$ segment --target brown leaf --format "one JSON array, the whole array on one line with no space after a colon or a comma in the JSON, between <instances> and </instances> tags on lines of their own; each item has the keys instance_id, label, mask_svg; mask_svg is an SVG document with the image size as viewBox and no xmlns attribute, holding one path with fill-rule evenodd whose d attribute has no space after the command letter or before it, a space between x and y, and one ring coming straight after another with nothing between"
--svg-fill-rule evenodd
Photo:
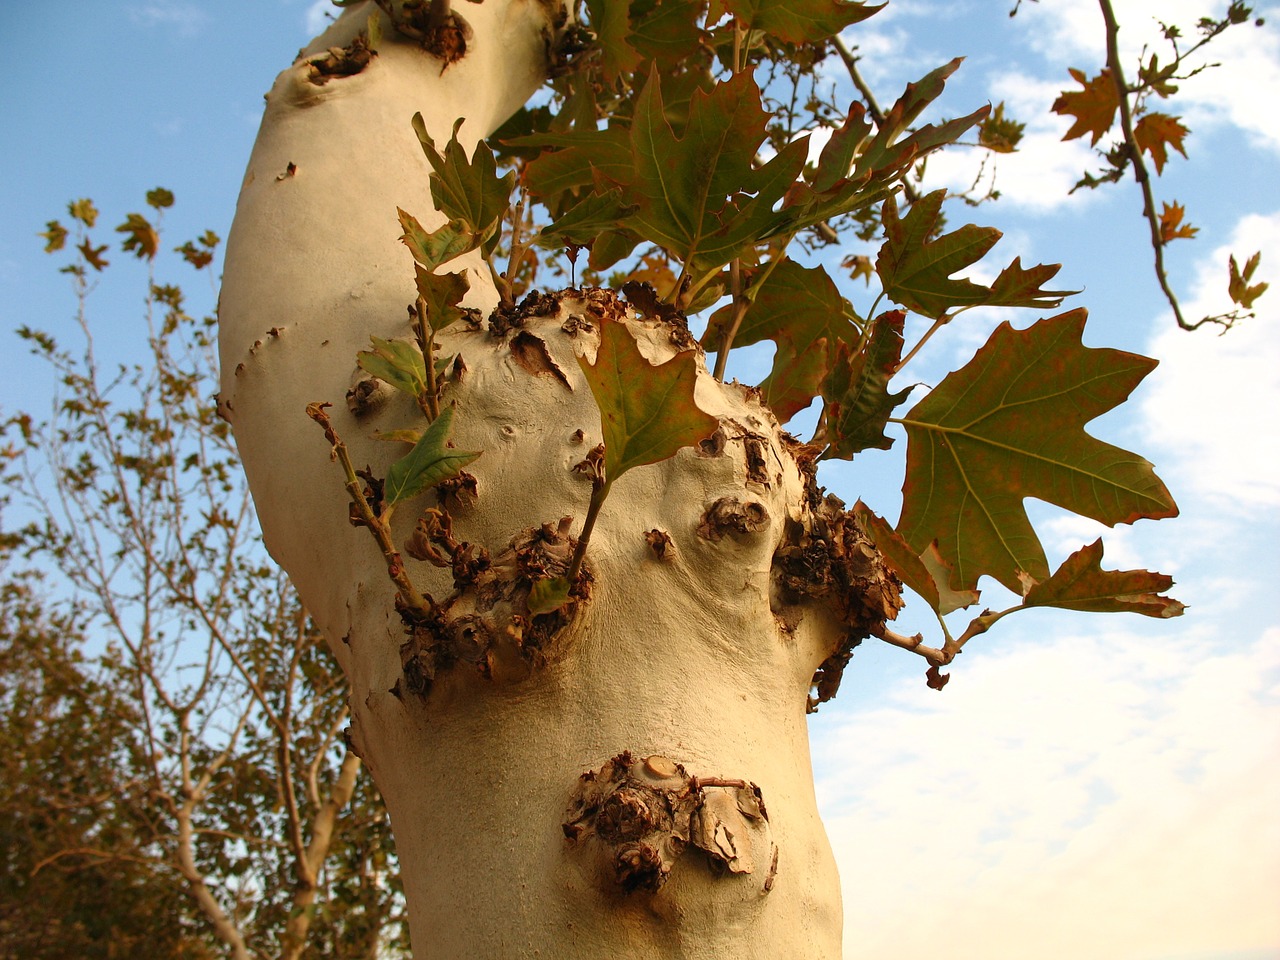
<instances>
[{"instance_id":1,"label":"brown leaf","mask_svg":"<svg viewBox=\"0 0 1280 960\"><path fill-rule=\"evenodd\" d=\"M1181 140L1190 132L1176 117L1161 113L1148 113L1139 119L1134 129L1134 138L1140 150L1150 154L1155 165L1157 174L1161 173L1167 161L1167 152L1166 147L1171 146L1185 157L1187 156Z\"/></svg>"},{"instance_id":2,"label":"brown leaf","mask_svg":"<svg viewBox=\"0 0 1280 960\"><path fill-rule=\"evenodd\" d=\"M1166 575L1143 570L1117 571L1102 570L1100 563L1103 554L1103 544L1101 538L1070 555L1048 580L1037 583L1023 573L1022 580L1026 588L1023 606L1047 606L1091 612L1132 612L1151 617L1168 618L1181 615L1186 607L1181 602L1159 595L1171 587L1174 581Z\"/></svg>"},{"instance_id":3,"label":"brown leaf","mask_svg":"<svg viewBox=\"0 0 1280 960\"><path fill-rule=\"evenodd\" d=\"M1070 67L1069 74L1083 86L1083 90L1062 92L1052 106L1053 112L1074 117L1074 122L1062 139L1068 140L1080 137L1087 133L1091 135L1091 145L1096 145L1098 141L1111 128L1118 105L1118 95L1109 70L1104 70L1093 79L1086 79L1085 73Z\"/></svg>"}]
</instances>

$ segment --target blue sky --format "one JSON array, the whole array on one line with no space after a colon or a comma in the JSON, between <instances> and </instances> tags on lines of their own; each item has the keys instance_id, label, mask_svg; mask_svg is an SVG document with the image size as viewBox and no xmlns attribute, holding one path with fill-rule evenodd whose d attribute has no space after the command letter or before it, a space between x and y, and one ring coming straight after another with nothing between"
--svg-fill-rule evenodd
<instances>
[{"instance_id":1,"label":"blue sky","mask_svg":"<svg viewBox=\"0 0 1280 960\"><path fill-rule=\"evenodd\" d=\"M1261 277L1274 281L1254 320L1225 336L1176 332L1152 277L1138 192L1132 182L1070 199L1066 191L1089 159L1078 143L1059 142L1067 123L1047 111L1073 65L1091 73L1100 67L1102 31L1095 3L1040 0L1010 20L1004 0L894 0L886 11L847 34L865 56L864 72L886 103L908 82L958 54L968 61L947 89L945 109L955 115L1003 98L1029 131L1022 152L999 160L995 177L1005 197L970 214L1006 232L986 271L1012 259L1065 263L1055 285L1086 291L1068 304L1090 308L1087 344L1135 350L1162 360L1125 410L1095 422L1094 433L1151 458L1183 508L1178 520L1107 531L1107 566L1155 568L1174 575L1188 615L1172 622L1035 612L1011 618L967 649L944 693L925 690L919 658L864 643L837 699L812 724L819 794L843 876L849 959L1084 957L1120 960L1258 960L1280 956L1280 618L1272 602L1279 580L1280 443L1275 425L1280 395L1280 8L1256 4L1274 25L1238 29L1213 51L1226 64L1183 85L1190 160L1174 156L1156 190L1184 204L1201 234L1170 249L1170 271L1191 315L1225 309L1226 253L1262 251ZM164 184L178 196L165 221L173 245L210 227L225 238L266 89L323 17L313 0L98 0L52 21L48 10L25 4L6 11L0 206L0 330L30 324L69 334L74 303L35 234L74 197L93 196L110 226L141 207L145 190ZM824 482L848 501L861 497L894 518L901 472L900 449L833 466ZM126 359L137 344L139 266L110 271L97 297L102 349ZM1203 0L1117 0L1129 54L1156 40L1152 15L1185 24L1224 5ZM913 375L929 380L962 363L1001 317L973 312L936 341ZM0 354L0 410L43 404L48 380L14 337ZM1091 523L1037 507L1050 556L1058 560L1099 533ZM935 185L966 183L975 157L964 152L929 167ZM188 283L192 309L209 309L215 291ZM872 294L850 287L864 307Z\"/></svg>"}]
</instances>

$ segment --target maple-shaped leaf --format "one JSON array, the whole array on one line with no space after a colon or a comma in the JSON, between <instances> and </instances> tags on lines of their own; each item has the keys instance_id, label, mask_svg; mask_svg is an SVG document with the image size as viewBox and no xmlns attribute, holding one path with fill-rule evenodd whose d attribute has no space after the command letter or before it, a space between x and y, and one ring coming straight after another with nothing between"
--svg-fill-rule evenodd
<instances>
[{"instance_id":1,"label":"maple-shaped leaf","mask_svg":"<svg viewBox=\"0 0 1280 960\"><path fill-rule=\"evenodd\" d=\"M735 346L747 346L768 339L776 344L772 372L760 386L767 403L782 424L786 422L815 398L829 371L837 342L856 340L860 332L850 321L851 307L822 267L804 267L787 258L771 268L763 282L748 288L752 298L733 341ZM708 350L719 350L725 327L731 323L735 307L731 304L713 313L702 341Z\"/></svg>"},{"instance_id":2,"label":"maple-shaped leaf","mask_svg":"<svg viewBox=\"0 0 1280 960\"><path fill-rule=\"evenodd\" d=\"M412 123L424 153L433 170L429 178L432 196L437 208L451 220L460 220L478 237L487 256L498 239L500 221L510 207L510 195L515 183L515 171L510 171L500 178L496 174L496 163L491 148L482 141L477 144L470 159L456 137L463 121L461 117L454 125L450 140L441 155L426 129L422 114L414 114Z\"/></svg>"},{"instance_id":3,"label":"maple-shaped leaf","mask_svg":"<svg viewBox=\"0 0 1280 960\"><path fill-rule=\"evenodd\" d=\"M859 500L854 507L853 512L889 565L906 586L918 594L941 616L979 602L978 590L955 591L950 588L950 570L941 559L935 544L930 544L923 555L918 555L894 529Z\"/></svg>"},{"instance_id":4,"label":"maple-shaped leaf","mask_svg":"<svg viewBox=\"0 0 1280 960\"><path fill-rule=\"evenodd\" d=\"M1177 515L1177 507L1146 459L1095 439L1082 429L1086 423L1122 402L1156 364L1155 360L1117 350L1085 348L1080 340L1087 314L1082 309L1043 319L1022 332L1002 323L968 364L948 376L902 419L908 434L907 467L899 532L917 552L936 539L942 558L954 568L952 588L970 589L987 574L1021 595L1023 574L1042 581L1049 573L1044 551L1026 515L1023 500L1031 496L1109 525Z\"/></svg>"},{"instance_id":5,"label":"maple-shaped leaf","mask_svg":"<svg viewBox=\"0 0 1280 960\"><path fill-rule=\"evenodd\" d=\"M838 344L831 372L823 386L828 446L822 457L848 459L865 449L889 449L894 441L882 433L893 410L906 399L912 387L890 394L888 384L901 358L905 312L890 311L876 317L864 342L857 349L845 341Z\"/></svg>"},{"instance_id":6,"label":"maple-shaped leaf","mask_svg":"<svg viewBox=\"0 0 1280 960\"><path fill-rule=\"evenodd\" d=\"M723 5L747 30L758 30L785 42L796 44L816 43L839 33L846 27L866 19L881 9L885 4L870 5L860 2L845 2L841 0L722 0Z\"/></svg>"},{"instance_id":7,"label":"maple-shaped leaf","mask_svg":"<svg viewBox=\"0 0 1280 960\"><path fill-rule=\"evenodd\" d=\"M728 212L730 195L758 190L769 167L777 165L778 156L761 170L752 170L752 159L765 137L768 116L762 109L759 90L749 71L741 73L705 93L696 93L691 100L688 123L678 138L665 115L659 74L654 69L637 99L630 135L635 171L630 198L639 205L626 224L646 240L666 247L687 263L702 256L706 269L726 263L737 252L708 251L709 237L725 224L721 215ZM781 197L788 183L767 201L770 208Z\"/></svg>"},{"instance_id":8,"label":"maple-shaped leaf","mask_svg":"<svg viewBox=\"0 0 1280 960\"><path fill-rule=\"evenodd\" d=\"M1162 211L1159 217L1160 234L1162 243L1168 243L1175 239L1184 238L1193 238L1198 232L1198 228L1182 222L1186 211L1184 206L1176 202L1170 203L1162 203Z\"/></svg>"},{"instance_id":9,"label":"maple-shaped leaf","mask_svg":"<svg viewBox=\"0 0 1280 960\"><path fill-rule=\"evenodd\" d=\"M896 200L891 196L884 201L881 218L886 238L875 263L886 295L903 306L931 318L939 318L954 308L983 305L1031 307L1054 307L1075 291L1043 290L1040 286L1058 273L1060 265L1038 265L1024 270L1018 257L1002 271L990 287L950 275L980 260L1003 235L994 228L966 225L934 239L928 239L938 231L945 191L936 191L917 200L905 218L899 218Z\"/></svg>"},{"instance_id":10,"label":"maple-shaped leaf","mask_svg":"<svg viewBox=\"0 0 1280 960\"><path fill-rule=\"evenodd\" d=\"M961 65L959 57L911 84L877 124L873 136L862 105L854 102L843 126L834 131L821 155L813 178L793 184L787 194L783 212L789 213L788 229L800 229L878 202L890 194L904 173L915 163L933 151L956 141L964 132L987 116L990 107L983 106L970 115L935 125L930 123L911 130L912 123L943 91L947 78Z\"/></svg>"},{"instance_id":11,"label":"maple-shaped leaf","mask_svg":"<svg viewBox=\"0 0 1280 960\"><path fill-rule=\"evenodd\" d=\"M1087 79L1084 73L1074 68L1069 68L1070 75L1083 86L1083 90L1062 92L1052 105L1052 111L1061 115L1073 116L1075 120L1062 139L1067 140L1078 138L1087 133L1091 135L1091 145L1096 145L1112 126L1119 105L1117 89L1109 69L1105 69L1095 77Z\"/></svg>"},{"instance_id":12,"label":"maple-shaped leaf","mask_svg":"<svg viewBox=\"0 0 1280 960\"><path fill-rule=\"evenodd\" d=\"M601 414L604 447L605 485L610 485L631 468L664 460L685 446L695 445L719 428L719 420L699 409L693 397L697 371L694 352L682 352L657 367L644 358L631 334L621 322L602 322L599 345L594 363L578 358Z\"/></svg>"},{"instance_id":13,"label":"maple-shaped leaf","mask_svg":"<svg viewBox=\"0 0 1280 960\"><path fill-rule=\"evenodd\" d=\"M1016 151L1017 145L1022 138L1025 124L1004 116L1005 103L998 103L993 112L979 126L979 144L996 153L1011 153Z\"/></svg>"},{"instance_id":14,"label":"maple-shaped leaf","mask_svg":"<svg viewBox=\"0 0 1280 960\"><path fill-rule=\"evenodd\" d=\"M1023 607L1048 606L1090 612L1130 612L1157 618L1169 618L1181 615L1186 607L1179 601L1161 595L1174 584L1169 576L1144 570L1108 571L1101 568L1103 545L1100 538L1070 555L1049 579L1039 582L1025 579L1026 591L1023 598Z\"/></svg>"},{"instance_id":15,"label":"maple-shaped leaf","mask_svg":"<svg viewBox=\"0 0 1280 960\"><path fill-rule=\"evenodd\" d=\"M87 227L92 228L95 224L99 212L91 199L87 198L82 198L68 203L68 213L72 218L81 222Z\"/></svg>"},{"instance_id":16,"label":"maple-shaped leaf","mask_svg":"<svg viewBox=\"0 0 1280 960\"><path fill-rule=\"evenodd\" d=\"M110 264L103 255L108 248L105 244L94 248L87 238L75 247L81 254L89 265L96 271L101 271Z\"/></svg>"},{"instance_id":17,"label":"maple-shaped leaf","mask_svg":"<svg viewBox=\"0 0 1280 960\"><path fill-rule=\"evenodd\" d=\"M1022 268L1019 257L1015 257L1011 264L1004 268L991 286L989 297L983 300L983 305L1022 307L1057 307L1065 297L1073 295L1081 291L1051 290L1041 290L1042 285L1052 279L1061 269L1061 264L1040 264L1027 269Z\"/></svg>"},{"instance_id":18,"label":"maple-shaped leaf","mask_svg":"<svg viewBox=\"0 0 1280 960\"><path fill-rule=\"evenodd\" d=\"M891 195L882 206L882 222L886 238L877 257L876 268L886 296L905 307L932 318L938 318L954 307L979 303L990 290L969 280L951 278L951 274L980 260L1002 236L995 228L967 225L930 241L937 227L945 191L936 191L919 199L904 218L899 219L897 203Z\"/></svg>"},{"instance_id":19,"label":"maple-shaped leaf","mask_svg":"<svg viewBox=\"0 0 1280 960\"><path fill-rule=\"evenodd\" d=\"M432 422L408 454L390 466L384 484L384 504L389 507L418 495L442 481L457 475L465 466L480 456L480 451L461 451L447 446L453 412L452 408L445 408Z\"/></svg>"},{"instance_id":20,"label":"maple-shaped leaf","mask_svg":"<svg viewBox=\"0 0 1280 960\"><path fill-rule=\"evenodd\" d=\"M37 234L46 240L44 248L45 254L62 250L69 232L57 219L46 222L46 231Z\"/></svg>"},{"instance_id":21,"label":"maple-shaped leaf","mask_svg":"<svg viewBox=\"0 0 1280 960\"><path fill-rule=\"evenodd\" d=\"M626 41L631 29L628 4L615 2L611 0L586 0L587 22L595 36L596 44L600 52L598 61L602 78L606 84L612 84L618 77L630 75L640 66L643 57Z\"/></svg>"},{"instance_id":22,"label":"maple-shaped leaf","mask_svg":"<svg viewBox=\"0 0 1280 960\"><path fill-rule=\"evenodd\" d=\"M1268 289L1269 284L1263 281L1250 287L1249 283L1260 263L1260 252L1255 252L1246 263L1242 273L1233 254L1229 256L1229 295L1234 302L1246 310L1251 309L1255 300Z\"/></svg>"},{"instance_id":23,"label":"maple-shaped leaf","mask_svg":"<svg viewBox=\"0 0 1280 960\"><path fill-rule=\"evenodd\" d=\"M1138 120L1134 128L1134 138L1140 150L1151 155L1158 175L1167 162L1167 147L1172 147L1186 158L1186 153L1181 140L1190 132L1177 118L1163 113L1154 112L1145 114Z\"/></svg>"},{"instance_id":24,"label":"maple-shaped leaf","mask_svg":"<svg viewBox=\"0 0 1280 960\"><path fill-rule=\"evenodd\" d=\"M402 230L401 240L406 246L417 263L431 271L479 245L479 238L460 221L450 221L431 232L426 231L414 216L397 207L397 211Z\"/></svg>"},{"instance_id":25,"label":"maple-shaped leaf","mask_svg":"<svg viewBox=\"0 0 1280 960\"><path fill-rule=\"evenodd\" d=\"M426 319L433 330L440 331L463 316L463 312L458 305L471 286L464 271L441 274L429 272L419 264L415 264L416 286L426 308Z\"/></svg>"},{"instance_id":26,"label":"maple-shaped leaf","mask_svg":"<svg viewBox=\"0 0 1280 960\"><path fill-rule=\"evenodd\" d=\"M403 340L387 340L371 335L373 350L357 352L357 363L360 368L412 397L419 397L426 390L426 371L422 354L416 346Z\"/></svg>"},{"instance_id":27,"label":"maple-shaped leaf","mask_svg":"<svg viewBox=\"0 0 1280 960\"><path fill-rule=\"evenodd\" d=\"M125 222L116 228L116 232L126 234L122 244L123 250L132 252L140 259L153 259L158 251L159 235L155 228L146 218L136 213L129 213Z\"/></svg>"},{"instance_id":28,"label":"maple-shaped leaf","mask_svg":"<svg viewBox=\"0 0 1280 960\"><path fill-rule=\"evenodd\" d=\"M158 187L148 191L145 196L147 204L158 210L164 209L173 206L175 199L174 194L166 188Z\"/></svg>"}]
</instances>

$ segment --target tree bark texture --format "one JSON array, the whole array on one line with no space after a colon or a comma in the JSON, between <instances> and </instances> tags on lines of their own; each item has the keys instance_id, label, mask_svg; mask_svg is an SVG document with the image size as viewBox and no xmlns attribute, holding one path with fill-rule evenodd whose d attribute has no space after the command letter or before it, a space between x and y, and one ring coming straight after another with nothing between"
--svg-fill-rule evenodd
<instances>
[{"instance_id":1,"label":"tree bark texture","mask_svg":"<svg viewBox=\"0 0 1280 960\"><path fill-rule=\"evenodd\" d=\"M304 409L310 401L334 402L330 415L356 463L381 477L406 448L373 435L423 422L411 400L368 381L354 363L370 337L407 338L406 306L415 300L412 260L398 240L397 205L435 228L427 168L409 120L417 110L439 144L462 115L464 144L486 135L538 88L543 72L550 11L534 0L487 0L458 8L471 26L465 57L442 70L440 61L388 28L373 60L357 73L316 84L306 60L351 43L374 5L350 9L274 84L229 239L221 304L222 412L233 424L268 544L330 640L351 683L352 741L387 801L403 871L416 956L434 958L832 958L840 956L841 916L837 870L816 809L804 716L813 676L850 634L847 603L788 585L777 558L852 564L895 598L881 567L841 513L819 499L790 442L751 391L700 372L694 398L722 424L715 438L619 478L601 512L586 558L592 589L561 628L533 643L519 603L500 590L504 557L559 550L585 517L592 484L575 468L601 440L600 415L575 357L594 357L601 322L624 323L652 363L674 355L681 334L665 323L640 318L605 291L549 296L502 323L457 323L441 334L442 356L459 354L466 369L445 388L458 449L484 451L471 466L477 492L444 498L454 540L488 551L498 591L456 584L449 570L405 558L416 586L449 607L457 651L484 635L479 662L426 663L407 638L384 561L367 530L352 527L340 471ZM487 269L471 254L446 269L469 268L470 304L487 316L497 301ZM395 518L396 543L410 539L417 511L404 507ZM354 387L361 400L350 410L342 398Z\"/></svg>"}]
</instances>

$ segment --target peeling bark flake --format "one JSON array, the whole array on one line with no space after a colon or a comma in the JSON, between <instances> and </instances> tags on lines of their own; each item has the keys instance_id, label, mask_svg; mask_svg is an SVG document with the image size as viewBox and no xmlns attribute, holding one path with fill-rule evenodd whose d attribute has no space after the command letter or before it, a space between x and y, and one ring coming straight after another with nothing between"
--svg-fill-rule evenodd
<instances>
[{"instance_id":1,"label":"peeling bark flake","mask_svg":"<svg viewBox=\"0 0 1280 960\"><path fill-rule=\"evenodd\" d=\"M551 356L544 340L522 329L512 340L510 344L511 355L518 365L532 375L537 376L542 375L556 377L569 391L573 389L567 377Z\"/></svg>"}]
</instances>

